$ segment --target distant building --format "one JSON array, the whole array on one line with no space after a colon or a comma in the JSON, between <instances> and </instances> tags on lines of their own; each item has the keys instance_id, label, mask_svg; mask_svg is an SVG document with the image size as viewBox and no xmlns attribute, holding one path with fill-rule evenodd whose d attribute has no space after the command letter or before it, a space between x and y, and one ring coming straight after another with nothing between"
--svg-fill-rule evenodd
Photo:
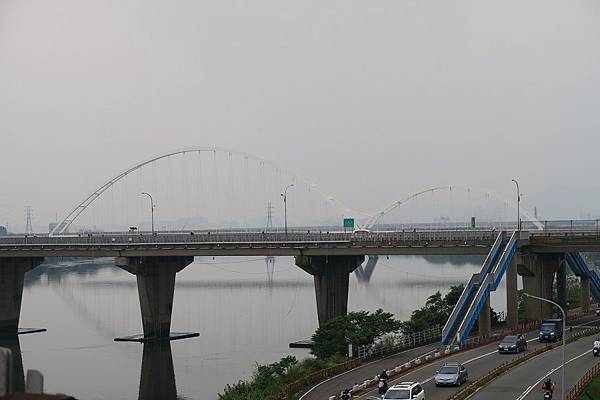
<instances>
[{"instance_id":1,"label":"distant building","mask_svg":"<svg viewBox=\"0 0 600 400\"><path fill-rule=\"evenodd\" d=\"M7 235L8 233L6 227L2 226L0 226L0 236Z\"/></svg>"}]
</instances>

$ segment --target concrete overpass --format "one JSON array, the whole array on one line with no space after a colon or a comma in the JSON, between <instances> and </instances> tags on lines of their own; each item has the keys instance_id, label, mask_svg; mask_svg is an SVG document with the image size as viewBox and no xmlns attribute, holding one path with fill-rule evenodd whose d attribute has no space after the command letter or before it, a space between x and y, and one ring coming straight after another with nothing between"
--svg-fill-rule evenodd
<instances>
[{"instance_id":1,"label":"concrete overpass","mask_svg":"<svg viewBox=\"0 0 600 400\"><path fill-rule=\"evenodd\" d=\"M114 257L116 265L135 275L137 279L145 338L170 338L170 324L176 273L192 263L194 256L294 256L296 265L314 277L318 318L320 324L347 312L349 274L362 264L366 255L427 255L488 254L500 233L493 230L457 229L453 230L414 230L353 233L319 231L293 232L288 234L257 231L227 232L190 231L153 234L141 233L114 233L49 236L44 235L0 237L0 333L15 333L18 329L24 274L43 262L44 257ZM563 267L565 253L581 251L600 251L600 236L596 229L559 229L544 231L521 231L516 236L519 259L507 273L510 279L508 309L510 324L516 317L516 273L522 274L532 292L547 296L556 272L560 290L564 293ZM548 310L533 305L527 309L531 320L547 315ZM489 301L483 310L484 319L489 305ZM589 308L589 279L587 304Z\"/></svg>"}]
</instances>

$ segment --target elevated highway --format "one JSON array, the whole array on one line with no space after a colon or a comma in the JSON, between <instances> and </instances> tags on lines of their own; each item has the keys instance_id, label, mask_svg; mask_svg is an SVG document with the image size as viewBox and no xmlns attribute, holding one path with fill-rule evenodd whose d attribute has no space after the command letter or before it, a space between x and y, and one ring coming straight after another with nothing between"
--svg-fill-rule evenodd
<instances>
[{"instance_id":1,"label":"elevated highway","mask_svg":"<svg viewBox=\"0 0 600 400\"><path fill-rule=\"evenodd\" d=\"M19 318L24 274L43 262L44 257L115 257L115 264L136 276L144 326L144 339L170 338L170 325L176 273L192 263L194 256L294 256L296 265L314 277L318 319L320 324L347 313L349 275L362 264L366 256L389 255L451 255L488 254L500 237L511 237L510 257L495 258L480 278L469 281L474 293L482 293L488 296L468 297L462 305L470 312L460 314L452 323L466 326L459 335L467 337L475 318L479 318L482 336L489 334L489 285L493 291L506 272L507 277L508 325L516 325L516 274L522 275L525 289L532 294L548 297L556 274L560 302L565 302L565 254L581 251L600 251L600 233L586 224L578 229L566 228L548 230L499 232L494 229L448 229L367 231L351 233L318 230L294 231L289 233L254 231L199 231L148 233L113 233L74 235L60 235L6 236L0 237L0 282L3 286L0 296L0 332L16 332ZM600 278L591 280L587 268L583 266L582 285L582 308L589 309L590 281L593 286L593 294L600 294ZM543 319L551 310L528 302L528 319L533 320Z\"/></svg>"},{"instance_id":2,"label":"elevated highway","mask_svg":"<svg viewBox=\"0 0 600 400\"><path fill-rule=\"evenodd\" d=\"M378 231L367 233L321 232L294 232L290 234L262 232L172 232L153 235L146 233L110 233L83 235L38 236L0 236L0 257L96 257L159 256L296 256L379 255L430 255L434 254L451 255L486 255L499 234L494 229L480 230L463 229L459 230ZM521 231L517 238L518 247L524 252L541 253L561 253L583 251L600 251L600 233L595 230L565 230Z\"/></svg>"}]
</instances>

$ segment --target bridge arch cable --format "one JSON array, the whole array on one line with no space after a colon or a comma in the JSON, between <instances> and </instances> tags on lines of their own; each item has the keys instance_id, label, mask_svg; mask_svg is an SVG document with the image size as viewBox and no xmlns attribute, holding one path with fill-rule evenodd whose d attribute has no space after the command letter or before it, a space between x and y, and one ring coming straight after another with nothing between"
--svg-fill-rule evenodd
<instances>
[{"instance_id":1,"label":"bridge arch cable","mask_svg":"<svg viewBox=\"0 0 600 400\"><path fill-rule=\"evenodd\" d=\"M119 173L107 181L87 196L70 211L54 228L50 233L50 236L65 234L75 221L97 200L108 190L115 186L125 178L137 171L148 165L173 156L191 154L212 153L214 158L218 154L235 155L241 157L245 160L251 160L255 162L260 166L268 166L272 169L286 174L292 178L294 182L300 183L310 191L321 197L325 202L326 205L330 205L344 216L353 216L361 218L371 218L370 214L351 208L332 195L324 191L315 183L308 179L279 166L273 162L261 158L246 152L232 150L219 147L193 147L168 152L149 158L134 165ZM204 190L208 189L203 182L202 174L206 172L206 164L200 163L200 185ZM220 192L223 187L227 187L227 180L219 185L217 192Z\"/></svg>"},{"instance_id":2,"label":"bridge arch cable","mask_svg":"<svg viewBox=\"0 0 600 400\"><path fill-rule=\"evenodd\" d=\"M369 230L379 223L383 217L401 206L426 194L441 191L451 191L455 189L465 191L468 193L475 192L494 200L497 202L505 204L516 212L517 210L517 205L514 201L508 200L500 196L489 191L480 190L472 187L459 186L455 185L447 185L443 186L436 186L417 191L389 204L389 205L375 212L371 213L372 215L363 226ZM536 218L533 213L525 209L521 205L520 209L520 213L532 223L540 230L544 229L543 223Z\"/></svg>"}]
</instances>

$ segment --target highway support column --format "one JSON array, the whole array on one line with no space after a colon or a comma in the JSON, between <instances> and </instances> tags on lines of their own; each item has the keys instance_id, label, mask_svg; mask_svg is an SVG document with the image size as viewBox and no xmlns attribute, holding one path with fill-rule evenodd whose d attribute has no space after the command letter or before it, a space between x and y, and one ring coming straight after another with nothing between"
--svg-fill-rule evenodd
<instances>
[{"instance_id":1,"label":"highway support column","mask_svg":"<svg viewBox=\"0 0 600 400\"><path fill-rule=\"evenodd\" d=\"M482 338L487 338L491 336L491 313L490 296L488 296L486 301L483 306L480 312L478 317L478 321L479 337Z\"/></svg>"},{"instance_id":2,"label":"highway support column","mask_svg":"<svg viewBox=\"0 0 600 400\"><path fill-rule=\"evenodd\" d=\"M517 267L520 258L516 253L512 259L506 273L506 287L507 305L506 324L509 329L516 328L518 325L518 291L517 287L518 281Z\"/></svg>"},{"instance_id":3,"label":"highway support column","mask_svg":"<svg viewBox=\"0 0 600 400\"><path fill-rule=\"evenodd\" d=\"M175 285L175 274L193 262L194 257L178 256L158 256L156 257L115 257L115 265L135 275L137 279L138 292L141 310L143 329L143 341L158 339L171 339L170 329Z\"/></svg>"},{"instance_id":4,"label":"highway support column","mask_svg":"<svg viewBox=\"0 0 600 400\"><path fill-rule=\"evenodd\" d=\"M528 257L527 268L531 273L531 277L527 275L523 276L523 286L525 292L542 298L551 300L553 287L554 275L559 263L557 254L530 254ZM531 321L540 321L552 317L552 304L531 298L526 298L526 307L527 319Z\"/></svg>"},{"instance_id":5,"label":"highway support column","mask_svg":"<svg viewBox=\"0 0 600 400\"><path fill-rule=\"evenodd\" d=\"M566 261L565 256L566 255L562 254L557 257L558 265L556 271L557 300L557 302L566 312L567 308L567 289L566 266Z\"/></svg>"},{"instance_id":6,"label":"highway support column","mask_svg":"<svg viewBox=\"0 0 600 400\"><path fill-rule=\"evenodd\" d=\"M314 282L319 326L339 316L347 314L348 293L349 285L349 274L355 270L364 260L364 256L295 256L295 264L314 277Z\"/></svg>"},{"instance_id":7,"label":"highway support column","mask_svg":"<svg viewBox=\"0 0 600 400\"><path fill-rule=\"evenodd\" d=\"M13 258L0 258L0 335L16 335L18 331L25 273L43 263L43 258L39 257L29 257L19 258L15 257Z\"/></svg>"},{"instance_id":8,"label":"highway support column","mask_svg":"<svg viewBox=\"0 0 600 400\"><path fill-rule=\"evenodd\" d=\"M581 308L583 312L589 312L590 308L590 289L591 277L580 277L580 288L581 286L580 298Z\"/></svg>"}]
</instances>

